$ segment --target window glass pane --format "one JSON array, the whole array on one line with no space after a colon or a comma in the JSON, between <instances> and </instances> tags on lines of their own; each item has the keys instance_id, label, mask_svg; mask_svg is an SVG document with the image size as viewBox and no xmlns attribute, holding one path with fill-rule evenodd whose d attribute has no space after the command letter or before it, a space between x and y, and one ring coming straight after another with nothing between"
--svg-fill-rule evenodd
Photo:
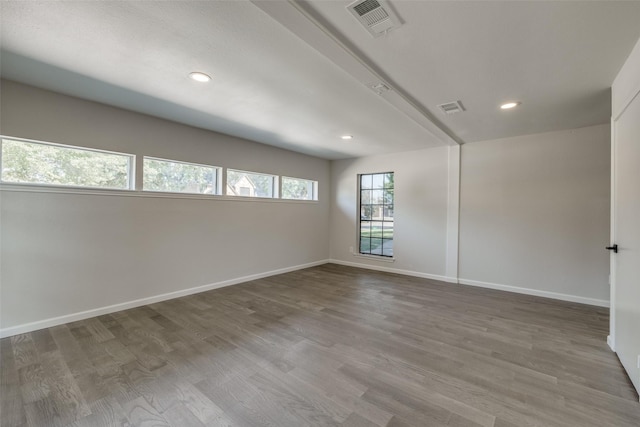
<instances>
[{"instance_id":1,"label":"window glass pane","mask_svg":"<svg viewBox=\"0 0 640 427\"><path fill-rule=\"evenodd\" d=\"M384 204L388 205L393 203L394 197L394 190L392 189L385 189L383 192L383 200Z\"/></svg>"},{"instance_id":2,"label":"window glass pane","mask_svg":"<svg viewBox=\"0 0 640 427\"><path fill-rule=\"evenodd\" d=\"M382 237L389 239L392 239L393 237L394 223L392 222L384 222L383 225L383 233Z\"/></svg>"},{"instance_id":3,"label":"window glass pane","mask_svg":"<svg viewBox=\"0 0 640 427\"><path fill-rule=\"evenodd\" d=\"M371 201L372 204L382 204L383 202L383 195L384 190L379 189L381 190L372 190Z\"/></svg>"},{"instance_id":4,"label":"window glass pane","mask_svg":"<svg viewBox=\"0 0 640 427\"><path fill-rule=\"evenodd\" d=\"M371 219L372 208L371 205L361 205L361 219L367 219L367 220Z\"/></svg>"},{"instance_id":5,"label":"window glass pane","mask_svg":"<svg viewBox=\"0 0 640 427\"><path fill-rule=\"evenodd\" d=\"M371 233L371 222L367 222L369 221L365 222L362 222L360 226L360 235L363 237L369 238Z\"/></svg>"},{"instance_id":6,"label":"window glass pane","mask_svg":"<svg viewBox=\"0 0 640 427\"><path fill-rule=\"evenodd\" d=\"M383 246L382 255L387 256L393 256L393 240L391 239L383 239Z\"/></svg>"},{"instance_id":7,"label":"window glass pane","mask_svg":"<svg viewBox=\"0 0 640 427\"><path fill-rule=\"evenodd\" d=\"M371 189L372 187L372 175L368 174L366 175L361 175L361 189Z\"/></svg>"},{"instance_id":8,"label":"window glass pane","mask_svg":"<svg viewBox=\"0 0 640 427\"><path fill-rule=\"evenodd\" d=\"M274 198L275 176L271 175L227 169L227 181L226 194L230 196L240 196L253 197Z\"/></svg>"},{"instance_id":9,"label":"window glass pane","mask_svg":"<svg viewBox=\"0 0 640 427\"><path fill-rule=\"evenodd\" d=\"M174 192L183 193L210 194L217 194L217 186L218 172L219 168L211 166L206 166L188 163L150 158L145 157L143 160L143 191L150 191Z\"/></svg>"},{"instance_id":10,"label":"window glass pane","mask_svg":"<svg viewBox=\"0 0 640 427\"><path fill-rule=\"evenodd\" d=\"M317 196L315 193L314 189L317 185L316 181L294 178L282 177L282 198L285 199L308 200L317 200Z\"/></svg>"},{"instance_id":11,"label":"window glass pane","mask_svg":"<svg viewBox=\"0 0 640 427\"><path fill-rule=\"evenodd\" d=\"M367 205L372 203L371 200L371 196L372 190L362 190L361 193L361 205Z\"/></svg>"},{"instance_id":12,"label":"window glass pane","mask_svg":"<svg viewBox=\"0 0 640 427\"><path fill-rule=\"evenodd\" d=\"M394 211L393 206L394 205L384 205L384 215L383 219L386 220L393 220Z\"/></svg>"},{"instance_id":13,"label":"window glass pane","mask_svg":"<svg viewBox=\"0 0 640 427\"><path fill-rule=\"evenodd\" d=\"M371 238L370 247L370 252L371 254L382 255L382 239L380 238Z\"/></svg>"},{"instance_id":14,"label":"window glass pane","mask_svg":"<svg viewBox=\"0 0 640 427\"><path fill-rule=\"evenodd\" d=\"M366 237L361 237L360 239L360 243L359 252L362 253L366 254L370 254L370 238Z\"/></svg>"},{"instance_id":15,"label":"window glass pane","mask_svg":"<svg viewBox=\"0 0 640 427\"><path fill-rule=\"evenodd\" d=\"M5 182L43 184L114 189L131 189L129 173L131 169L132 155L121 154L87 149L62 146L54 144L38 143L20 140L2 139L2 158L1 179Z\"/></svg>"},{"instance_id":16,"label":"window glass pane","mask_svg":"<svg viewBox=\"0 0 640 427\"><path fill-rule=\"evenodd\" d=\"M371 222L371 231L370 233L371 237L378 238L382 238L383 236L383 223L381 222Z\"/></svg>"},{"instance_id":17,"label":"window glass pane","mask_svg":"<svg viewBox=\"0 0 640 427\"><path fill-rule=\"evenodd\" d=\"M387 173L385 174L384 183L384 187L387 188L393 188L394 186L394 174L392 173Z\"/></svg>"},{"instance_id":18,"label":"window glass pane","mask_svg":"<svg viewBox=\"0 0 640 427\"><path fill-rule=\"evenodd\" d=\"M373 175L372 176L372 188L377 189L383 188L384 178L385 174L375 174Z\"/></svg>"}]
</instances>

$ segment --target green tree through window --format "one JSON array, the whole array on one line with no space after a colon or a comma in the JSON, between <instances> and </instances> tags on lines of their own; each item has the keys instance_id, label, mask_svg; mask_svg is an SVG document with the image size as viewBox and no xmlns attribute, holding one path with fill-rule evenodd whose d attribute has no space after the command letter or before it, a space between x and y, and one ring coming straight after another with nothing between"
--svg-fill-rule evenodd
<instances>
[{"instance_id":1,"label":"green tree through window","mask_svg":"<svg viewBox=\"0 0 640 427\"><path fill-rule=\"evenodd\" d=\"M282 199L309 200L317 200L317 196L316 192L317 182L310 180L296 178L282 177Z\"/></svg>"},{"instance_id":2,"label":"green tree through window","mask_svg":"<svg viewBox=\"0 0 640 427\"><path fill-rule=\"evenodd\" d=\"M130 189L130 173L133 156L121 154L49 144L2 138L2 166L1 177L3 182L41 184L118 189Z\"/></svg>"},{"instance_id":3,"label":"green tree through window","mask_svg":"<svg viewBox=\"0 0 640 427\"><path fill-rule=\"evenodd\" d=\"M144 157L143 165L143 187L145 191L155 191L187 193L208 194L217 194L218 167L171 161Z\"/></svg>"}]
</instances>

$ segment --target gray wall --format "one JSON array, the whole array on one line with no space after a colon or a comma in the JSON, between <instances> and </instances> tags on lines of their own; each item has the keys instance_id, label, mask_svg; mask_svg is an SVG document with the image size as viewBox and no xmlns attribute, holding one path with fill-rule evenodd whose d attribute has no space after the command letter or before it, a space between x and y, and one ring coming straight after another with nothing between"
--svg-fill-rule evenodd
<instances>
[{"instance_id":1,"label":"gray wall","mask_svg":"<svg viewBox=\"0 0 640 427\"><path fill-rule=\"evenodd\" d=\"M135 194L81 194L71 191L55 191L0 190L1 218L1 328L5 328L219 282L325 260L329 254L330 162L292 152L26 86L2 80L0 132L5 135L151 156L319 180L319 202L314 202L165 197Z\"/></svg>"},{"instance_id":2,"label":"gray wall","mask_svg":"<svg viewBox=\"0 0 640 427\"><path fill-rule=\"evenodd\" d=\"M609 239L610 193L610 125L600 125L591 127L473 143L463 146L461 160L460 239L460 279L515 287L605 301L609 299L608 275L609 271L609 253L604 249Z\"/></svg>"},{"instance_id":3,"label":"gray wall","mask_svg":"<svg viewBox=\"0 0 640 427\"><path fill-rule=\"evenodd\" d=\"M354 263L386 269L394 269L424 276L437 276L444 279L446 274L448 190L448 147L429 149L362 158L332 161L332 172L331 247L331 258L344 263ZM357 253L357 221L359 217L357 210L357 175L365 173L386 172L391 171L395 172L394 251L395 262L391 263L355 255L349 251L352 246Z\"/></svg>"},{"instance_id":4,"label":"gray wall","mask_svg":"<svg viewBox=\"0 0 640 427\"><path fill-rule=\"evenodd\" d=\"M610 125L599 126L467 144L461 148L459 200L459 229L456 219L458 197L451 171L456 171L455 158L447 147L332 162L331 257L338 262L468 284L607 306L609 298L608 273L608 253L604 249L609 239ZM356 236L357 210L357 174L389 170L396 172L395 231L395 263L360 257L349 252L349 247L357 248ZM458 275L447 269L447 257L458 249Z\"/></svg>"},{"instance_id":5,"label":"gray wall","mask_svg":"<svg viewBox=\"0 0 640 427\"><path fill-rule=\"evenodd\" d=\"M1 191L1 327L6 328L206 285L332 259L339 262L435 278L497 288L597 303L608 301L608 256L602 247L608 243L609 217L609 125L463 145L460 165L457 149L445 147L331 162L10 82L2 81L0 132L7 135L187 161L319 180L320 202L265 201L198 197L159 197L137 194L102 194L5 189ZM354 256L349 247L356 249L357 174L394 170L396 186L395 263ZM458 190L460 194L460 224L458 229Z\"/></svg>"}]
</instances>

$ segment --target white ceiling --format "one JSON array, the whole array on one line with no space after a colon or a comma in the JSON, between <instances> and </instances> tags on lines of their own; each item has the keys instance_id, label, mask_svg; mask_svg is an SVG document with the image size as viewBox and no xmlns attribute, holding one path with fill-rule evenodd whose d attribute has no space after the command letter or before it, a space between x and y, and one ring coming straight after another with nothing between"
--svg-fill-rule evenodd
<instances>
[{"instance_id":1,"label":"white ceiling","mask_svg":"<svg viewBox=\"0 0 640 427\"><path fill-rule=\"evenodd\" d=\"M258 0L197 2L0 2L1 23L1 71L4 78L168 119L330 159L385 153L605 123L610 117L609 86L640 34L640 2L531 2L395 1L391 3L405 25L374 40L345 9L349 1L316 1L302 3ZM437 104L461 99L467 111L448 117L434 108ZM209 84L196 83L186 77L193 70L213 75ZM502 101L515 99L523 102L516 110L505 112L497 108ZM378 96L368 85L385 82L393 89ZM355 135L348 143L338 138L343 134Z\"/></svg>"}]
</instances>

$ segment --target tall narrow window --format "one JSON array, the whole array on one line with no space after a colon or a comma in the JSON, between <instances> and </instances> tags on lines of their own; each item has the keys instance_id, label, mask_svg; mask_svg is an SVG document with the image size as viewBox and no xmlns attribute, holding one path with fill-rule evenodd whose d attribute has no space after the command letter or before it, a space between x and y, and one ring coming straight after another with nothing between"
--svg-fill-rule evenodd
<instances>
[{"instance_id":1,"label":"tall narrow window","mask_svg":"<svg viewBox=\"0 0 640 427\"><path fill-rule=\"evenodd\" d=\"M393 257L394 208L394 172L363 174L359 176L359 194L360 216L359 239L359 254L374 255L386 257Z\"/></svg>"},{"instance_id":2,"label":"tall narrow window","mask_svg":"<svg viewBox=\"0 0 640 427\"><path fill-rule=\"evenodd\" d=\"M219 194L218 187L218 177L220 168L212 166L160 159L148 157L144 157L143 162L143 191L149 191L205 194Z\"/></svg>"},{"instance_id":3,"label":"tall narrow window","mask_svg":"<svg viewBox=\"0 0 640 427\"><path fill-rule=\"evenodd\" d=\"M36 184L128 190L133 189L133 174L134 156L130 155L86 148L74 147L57 144L10 138L1 138L1 167L0 178L2 182L11 183Z\"/></svg>"}]
</instances>

